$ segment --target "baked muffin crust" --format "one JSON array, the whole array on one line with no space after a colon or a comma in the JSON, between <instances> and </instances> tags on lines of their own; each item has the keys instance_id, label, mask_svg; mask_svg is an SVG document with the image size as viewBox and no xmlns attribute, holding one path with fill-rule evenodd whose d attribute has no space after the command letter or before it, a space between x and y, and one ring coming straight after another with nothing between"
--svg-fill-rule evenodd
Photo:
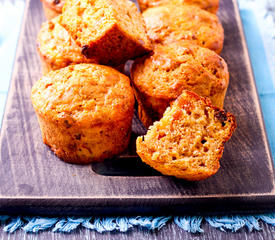
<instances>
[{"instance_id":1,"label":"baked muffin crust","mask_svg":"<svg viewBox=\"0 0 275 240\"><path fill-rule=\"evenodd\" d=\"M145 136L137 138L137 152L143 161L163 174L192 181L205 179L215 174L218 170L220 166L219 161L222 156L225 142L229 140L236 127L235 117L230 113L226 113L221 109L213 107L208 99L199 96L193 92L183 91L182 95L166 110L162 119L151 126Z\"/></svg>"},{"instance_id":2,"label":"baked muffin crust","mask_svg":"<svg viewBox=\"0 0 275 240\"><path fill-rule=\"evenodd\" d=\"M135 89L135 94L139 104L139 116L146 127L150 127L154 120L159 120L170 103L174 100L181 94L183 90L189 90L194 92L201 96L209 98L214 106L222 108L229 82L229 75L226 62L218 55L209 49L203 48L188 41L170 43L166 46L157 44L152 55L137 59L134 63L131 70L131 77L133 85Z\"/></svg>"},{"instance_id":3,"label":"baked muffin crust","mask_svg":"<svg viewBox=\"0 0 275 240\"><path fill-rule=\"evenodd\" d=\"M80 163L88 163L94 161L100 161L122 152L128 145L131 129L131 124L134 108L134 99L133 92L130 86L129 78L110 67L93 64L80 64L78 65L72 65L62 69L50 72L37 81L33 87L32 92L32 103L37 114L41 129L44 143L50 146L57 156L67 162Z\"/></svg>"},{"instance_id":4,"label":"baked muffin crust","mask_svg":"<svg viewBox=\"0 0 275 240\"><path fill-rule=\"evenodd\" d=\"M76 42L82 49L82 53L89 58L95 58L100 64L116 66L126 62L128 60L143 55L151 50L151 45L146 32L143 20L134 3L128 0L70 0L65 3L60 23L70 34Z\"/></svg>"},{"instance_id":5,"label":"baked muffin crust","mask_svg":"<svg viewBox=\"0 0 275 240\"><path fill-rule=\"evenodd\" d=\"M219 0L138 0L139 5L142 12L149 8L155 7L172 3L175 4L190 5L194 5L199 7L205 10L215 14L218 10L219 6Z\"/></svg>"},{"instance_id":6,"label":"baked muffin crust","mask_svg":"<svg viewBox=\"0 0 275 240\"><path fill-rule=\"evenodd\" d=\"M59 23L60 16L57 17L42 24L41 28L38 35L37 42L37 47L40 57L42 65L42 70L44 74L52 70L56 70L67 66L71 64L86 63L96 63L95 59L88 59L81 53L81 49L70 36L68 33Z\"/></svg>"},{"instance_id":7,"label":"baked muffin crust","mask_svg":"<svg viewBox=\"0 0 275 240\"><path fill-rule=\"evenodd\" d=\"M62 9L64 5L66 0L41 0L46 18L49 20L61 14L62 13Z\"/></svg>"},{"instance_id":8,"label":"baked muffin crust","mask_svg":"<svg viewBox=\"0 0 275 240\"><path fill-rule=\"evenodd\" d=\"M199 8L196 6L176 4L167 5L151 8L149 8L145 11L142 14L144 18L148 35L154 44L162 44L166 45L176 41L189 40L200 46L208 48L219 54L222 51L224 38L224 33L223 28L217 16Z\"/></svg>"}]
</instances>

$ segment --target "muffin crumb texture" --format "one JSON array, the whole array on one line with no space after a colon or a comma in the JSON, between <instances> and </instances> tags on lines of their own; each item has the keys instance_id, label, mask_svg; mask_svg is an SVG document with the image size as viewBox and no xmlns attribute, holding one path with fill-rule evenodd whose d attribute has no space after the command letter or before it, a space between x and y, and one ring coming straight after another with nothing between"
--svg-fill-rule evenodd
<instances>
[{"instance_id":1,"label":"muffin crumb texture","mask_svg":"<svg viewBox=\"0 0 275 240\"><path fill-rule=\"evenodd\" d=\"M215 174L218 170L220 166L219 161L222 156L225 142L229 140L236 127L235 117L230 113L225 113L223 110L213 107L208 99L199 96L192 92L184 91L180 97L166 110L162 119L151 126L145 136L137 138L137 152L143 161L163 174L177 177L192 181L205 179Z\"/></svg>"}]
</instances>

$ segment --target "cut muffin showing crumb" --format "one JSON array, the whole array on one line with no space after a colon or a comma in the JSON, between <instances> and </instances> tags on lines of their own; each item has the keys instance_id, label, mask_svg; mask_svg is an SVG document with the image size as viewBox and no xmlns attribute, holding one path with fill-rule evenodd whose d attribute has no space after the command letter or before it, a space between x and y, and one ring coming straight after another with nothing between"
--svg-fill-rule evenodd
<instances>
[{"instance_id":1,"label":"cut muffin showing crumb","mask_svg":"<svg viewBox=\"0 0 275 240\"><path fill-rule=\"evenodd\" d=\"M229 140L236 127L235 117L230 113L226 113L221 109L213 107L208 99L199 96L192 92L184 91L180 97L166 110L162 119L151 126L145 136L137 138L137 152L143 161L163 174L192 181L205 179L215 174L218 170L220 166L219 161L222 156L225 142Z\"/></svg>"},{"instance_id":2,"label":"cut muffin showing crumb","mask_svg":"<svg viewBox=\"0 0 275 240\"><path fill-rule=\"evenodd\" d=\"M144 18L147 31L149 37L154 44L162 44L167 45L173 42L185 40L189 40L200 46L211 49L212 50L219 54L222 51L224 38L224 33L223 28L217 16L199 8L197 6L174 4L168 4L170 5L165 5L148 9L142 13Z\"/></svg>"},{"instance_id":3,"label":"cut muffin showing crumb","mask_svg":"<svg viewBox=\"0 0 275 240\"><path fill-rule=\"evenodd\" d=\"M66 0L41 0L46 18L49 20L61 14L62 13L62 9L64 5Z\"/></svg>"},{"instance_id":4,"label":"cut muffin showing crumb","mask_svg":"<svg viewBox=\"0 0 275 240\"><path fill-rule=\"evenodd\" d=\"M199 7L205 10L215 14L218 10L219 6L219 0L138 0L139 5L142 12L149 8L155 7L172 3L175 4L190 5L194 5Z\"/></svg>"},{"instance_id":5,"label":"cut muffin showing crumb","mask_svg":"<svg viewBox=\"0 0 275 240\"><path fill-rule=\"evenodd\" d=\"M127 147L130 139L132 118L134 110L134 97L129 78L110 67L93 64L78 64L50 72L44 76L34 84L31 97L33 106L36 112L40 126L44 143L48 145L57 156L66 162L84 164L96 161L101 161L123 152Z\"/></svg>"},{"instance_id":6,"label":"cut muffin showing crumb","mask_svg":"<svg viewBox=\"0 0 275 240\"><path fill-rule=\"evenodd\" d=\"M65 3L62 15L60 22L70 34L76 42L82 49L82 53L89 58L94 58L101 64L116 66L126 62L126 60L138 57L143 55L151 50L151 44L147 35L142 17L134 3L128 0L70 0Z\"/></svg>"},{"instance_id":7,"label":"cut muffin showing crumb","mask_svg":"<svg viewBox=\"0 0 275 240\"><path fill-rule=\"evenodd\" d=\"M70 36L68 33L59 23L60 16L44 23L41 28L38 35L37 42L37 48L40 58L42 65L42 70L43 74L44 74L52 70L56 70L67 66L72 64L85 63L96 63L96 59L88 59L81 53L81 49Z\"/></svg>"},{"instance_id":8,"label":"cut muffin showing crumb","mask_svg":"<svg viewBox=\"0 0 275 240\"><path fill-rule=\"evenodd\" d=\"M170 103L180 95L184 89L194 92L201 96L209 98L214 106L222 108L229 82L229 75L226 62L217 54L213 51L199 46L187 41L181 41L172 43L168 45L156 45L152 55L136 59L131 70L131 76L132 84L135 89L135 93L138 103L138 108L139 116L144 125L148 128L155 120L159 120Z\"/></svg>"}]
</instances>

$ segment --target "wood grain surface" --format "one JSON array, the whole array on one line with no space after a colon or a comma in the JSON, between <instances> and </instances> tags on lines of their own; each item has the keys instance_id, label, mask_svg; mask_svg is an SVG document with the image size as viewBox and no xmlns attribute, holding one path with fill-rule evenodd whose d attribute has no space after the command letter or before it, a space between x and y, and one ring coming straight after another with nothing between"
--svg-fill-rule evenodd
<instances>
[{"instance_id":1,"label":"wood grain surface","mask_svg":"<svg viewBox=\"0 0 275 240\"><path fill-rule=\"evenodd\" d=\"M34 111L31 105L30 95L32 84L40 78L40 64L36 49L36 37L41 24L44 19L40 0L29 0L26 4L25 17L18 48L13 77L11 84L1 131L0 162L0 212L12 214L55 214L59 215L70 214L78 215L85 214L177 214L184 213L209 214L241 211L246 212L265 211L275 209L274 173L259 103L236 2L231 0L222 0L219 15L225 30L225 42L222 56L227 60L231 76L229 89L224 107L236 115L238 127L231 140L227 143L219 172L214 176L207 180L199 182L189 182L169 177L161 176L155 172L148 169L133 156L128 158L122 157L115 161L110 160L100 165L79 166L65 163L61 161L42 143L40 131ZM142 129L135 118L133 124L134 136L141 133ZM146 174L140 174L146 170Z\"/></svg>"}]
</instances>

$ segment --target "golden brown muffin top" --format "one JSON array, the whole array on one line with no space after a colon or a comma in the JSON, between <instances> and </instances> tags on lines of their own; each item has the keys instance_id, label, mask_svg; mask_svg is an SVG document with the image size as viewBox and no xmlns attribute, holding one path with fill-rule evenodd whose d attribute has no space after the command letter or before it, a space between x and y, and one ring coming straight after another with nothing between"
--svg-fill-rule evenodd
<instances>
[{"instance_id":1,"label":"golden brown muffin top","mask_svg":"<svg viewBox=\"0 0 275 240\"><path fill-rule=\"evenodd\" d=\"M170 3L177 4L190 5L194 5L199 7L205 10L215 14L218 10L219 6L219 0L138 0L138 1L141 11L145 11L148 8L157 7L155 6L165 5Z\"/></svg>"},{"instance_id":2,"label":"golden brown muffin top","mask_svg":"<svg viewBox=\"0 0 275 240\"><path fill-rule=\"evenodd\" d=\"M38 45L38 50L40 54L47 63L51 65L53 69L57 69L68 66L73 63L93 63L97 62L93 59L88 59L81 53L81 49L74 41L67 32L59 23L60 16L55 18L42 24L42 26L38 35L37 43Z\"/></svg>"},{"instance_id":3,"label":"golden brown muffin top","mask_svg":"<svg viewBox=\"0 0 275 240\"><path fill-rule=\"evenodd\" d=\"M46 3L46 6L56 11L57 12L61 13L60 14L62 13L62 9L64 5L66 0L41 0L45 5Z\"/></svg>"},{"instance_id":4,"label":"golden brown muffin top","mask_svg":"<svg viewBox=\"0 0 275 240\"><path fill-rule=\"evenodd\" d=\"M131 75L133 83L140 92L148 96L152 96L156 98L171 100L176 99L182 92L185 89L193 91L202 96L212 96L217 92L221 92L228 88L229 79L229 75L226 63L219 55L212 51L194 44L188 41L170 43L169 45L156 45L153 55L137 59L134 64L131 71Z\"/></svg>"},{"instance_id":5,"label":"golden brown muffin top","mask_svg":"<svg viewBox=\"0 0 275 240\"><path fill-rule=\"evenodd\" d=\"M79 64L77 65L71 65L65 68L50 72L44 76L34 84L32 91L32 102L36 112L51 121L67 121L68 124L90 125L94 125L122 120L127 116L133 112L134 98L133 92L130 86L129 78L110 67L93 64Z\"/></svg>"},{"instance_id":6,"label":"golden brown muffin top","mask_svg":"<svg viewBox=\"0 0 275 240\"><path fill-rule=\"evenodd\" d=\"M235 117L230 113L225 113L223 110L213 107L208 99L199 96L193 92L183 91L182 95L166 110L162 119L156 122L149 129L144 138L138 136L137 143L137 152L142 160L159 171L166 175L170 175L189 180L202 180L216 173L219 168L219 160L222 155L225 142L229 140L236 127Z\"/></svg>"},{"instance_id":7,"label":"golden brown muffin top","mask_svg":"<svg viewBox=\"0 0 275 240\"><path fill-rule=\"evenodd\" d=\"M176 41L189 40L199 45L210 49L220 54L223 46L224 34L223 28L217 16L195 6L188 5L184 6L185 5L168 4L170 5L161 6L153 8L149 8L145 11L142 14L144 18L149 38L156 44L167 44Z\"/></svg>"},{"instance_id":8,"label":"golden brown muffin top","mask_svg":"<svg viewBox=\"0 0 275 240\"><path fill-rule=\"evenodd\" d=\"M60 23L68 30L79 46L83 47L92 45L101 38L108 32L117 28L125 33L129 37L135 36L138 42L146 47L151 48L151 44L146 33L144 22L137 8L134 3L128 0L70 0L65 3Z\"/></svg>"}]
</instances>

